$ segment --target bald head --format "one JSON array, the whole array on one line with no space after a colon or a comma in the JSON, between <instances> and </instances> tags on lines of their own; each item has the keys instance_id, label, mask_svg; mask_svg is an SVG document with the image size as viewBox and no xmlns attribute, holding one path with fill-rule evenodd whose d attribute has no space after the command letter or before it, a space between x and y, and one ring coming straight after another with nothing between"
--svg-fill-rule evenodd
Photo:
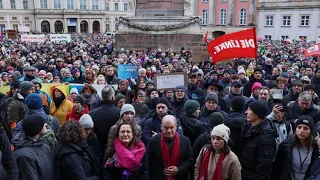
<instances>
[{"instance_id":1,"label":"bald head","mask_svg":"<svg viewBox=\"0 0 320 180\"><path fill-rule=\"evenodd\" d=\"M167 121L171 122L175 124L177 124L177 122L176 118L172 115L165 115L162 119L162 124L166 121L167 123Z\"/></svg>"},{"instance_id":2,"label":"bald head","mask_svg":"<svg viewBox=\"0 0 320 180\"><path fill-rule=\"evenodd\" d=\"M161 124L162 132L163 134L166 139L173 139L176 133L177 128L178 126L177 121L175 117L171 115L167 115L162 118L162 126Z\"/></svg>"}]
</instances>

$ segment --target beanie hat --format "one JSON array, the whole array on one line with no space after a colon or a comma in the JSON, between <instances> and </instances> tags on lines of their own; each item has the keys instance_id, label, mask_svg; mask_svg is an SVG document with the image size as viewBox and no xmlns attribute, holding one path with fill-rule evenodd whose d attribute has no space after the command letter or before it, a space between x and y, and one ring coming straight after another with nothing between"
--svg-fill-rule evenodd
<instances>
[{"instance_id":1,"label":"beanie hat","mask_svg":"<svg viewBox=\"0 0 320 180\"><path fill-rule=\"evenodd\" d=\"M24 81L20 83L20 89L22 92L26 92L35 86L34 85L32 82L28 81Z\"/></svg>"},{"instance_id":2,"label":"beanie hat","mask_svg":"<svg viewBox=\"0 0 320 180\"><path fill-rule=\"evenodd\" d=\"M158 92L157 89L153 88L152 88L148 90L147 93L147 97L150 97L151 93L154 91Z\"/></svg>"},{"instance_id":3,"label":"beanie hat","mask_svg":"<svg viewBox=\"0 0 320 180\"><path fill-rule=\"evenodd\" d=\"M274 81L273 81L269 82L269 83L267 87L270 89L274 88L278 88L278 84Z\"/></svg>"},{"instance_id":4,"label":"beanie hat","mask_svg":"<svg viewBox=\"0 0 320 180\"><path fill-rule=\"evenodd\" d=\"M239 113L243 112L243 111L245 104L245 99L241 96L236 96L232 98L231 103L231 107L234 112L239 112Z\"/></svg>"},{"instance_id":5,"label":"beanie hat","mask_svg":"<svg viewBox=\"0 0 320 180\"><path fill-rule=\"evenodd\" d=\"M133 112L135 115L136 111L135 113L135 108L130 104L124 104L121 109L120 113L120 117L122 117L124 113L129 112Z\"/></svg>"},{"instance_id":6,"label":"beanie hat","mask_svg":"<svg viewBox=\"0 0 320 180\"><path fill-rule=\"evenodd\" d=\"M293 86L296 85L302 86L302 82L300 80L296 80L293 82L292 83Z\"/></svg>"},{"instance_id":7,"label":"beanie hat","mask_svg":"<svg viewBox=\"0 0 320 180\"><path fill-rule=\"evenodd\" d=\"M302 82L306 82L310 83L311 81L308 76L305 76L301 77L300 81Z\"/></svg>"},{"instance_id":8,"label":"beanie hat","mask_svg":"<svg viewBox=\"0 0 320 180\"><path fill-rule=\"evenodd\" d=\"M160 103L165 104L169 109L170 107L170 103L167 98L163 97L161 97L157 99L156 106Z\"/></svg>"},{"instance_id":9,"label":"beanie hat","mask_svg":"<svg viewBox=\"0 0 320 180\"><path fill-rule=\"evenodd\" d=\"M281 72L280 75L280 77L289 78L289 76L287 72Z\"/></svg>"},{"instance_id":10,"label":"beanie hat","mask_svg":"<svg viewBox=\"0 0 320 180\"><path fill-rule=\"evenodd\" d=\"M320 68L317 68L314 73L316 74L319 70L320 72Z\"/></svg>"},{"instance_id":11,"label":"beanie hat","mask_svg":"<svg viewBox=\"0 0 320 180\"><path fill-rule=\"evenodd\" d=\"M43 106L43 102L42 98L39 94L33 93L29 94L27 97L26 95L25 104L27 105L28 109L37 110L37 109L41 109Z\"/></svg>"},{"instance_id":12,"label":"beanie hat","mask_svg":"<svg viewBox=\"0 0 320 180\"><path fill-rule=\"evenodd\" d=\"M238 74L246 74L244 69L239 69L238 72Z\"/></svg>"},{"instance_id":13,"label":"beanie hat","mask_svg":"<svg viewBox=\"0 0 320 180\"><path fill-rule=\"evenodd\" d=\"M208 123L210 127L214 127L220 124L223 124L224 122L224 116L219 112L214 112L209 116L208 120Z\"/></svg>"},{"instance_id":14,"label":"beanie hat","mask_svg":"<svg viewBox=\"0 0 320 180\"><path fill-rule=\"evenodd\" d=\"M211 134L211 136L217 136L223 138L226 143L228 142L230 134L231 133L229 127L225 126L227 125L221 124L216 126L212 129Z\"/></svg>"},{"instance_id":15,"label":"beanie hat","mask_svg":"<svg viewBox=\"0 0 320 180\"><path fill-rule=\"evenodd\" d=\"M118 101L123 98L126 99L126 97L120 93L118 93L115 98L115 105L117 105Z\"/></svg>"},{"instance_id":16,"label":"beanie hat","mask_svg":"<svg viewBox=\"0 0 320 180\"><path fill-rule=\"evenodd\" d=\"M22 126L23 130L27 136L32 137L33 137L39 134L43 128L45 121L43 117L39 115L35 114L33 115L27 116L22 122Z\"/></svg>"},{"instance_id":17,"label":"beanie hat","mask_svg":"<svg viewBox=\"0 0 320 180\"><path fill-rule=\"evenodd\" d=\"M256 82L254 83L253 84L251 90L252 93L256 88L262 88L262 84L260 82Z\"/></svg>"},{"instance_id":18,"label":"beanie hat","mask_svg":"<svg viewBox=\"0 0 320 180\"><path fill-rule=\"evenodd\" d=\"M315 86L312 84L307 84L309 85L305 86L304 90L306 91L311 89L314 90L315 90Z\"/></svg>"},{"instance_id":19,"label":"beanie hat","mask_svg":"<svg viewBox=\"0 0 320 180\"><path fill-rule=\"evenodd\" d=\"M145 91L141 90L139 90L137 94L139 97L139 95L146 96L146 95Z\"/></svg>"},{"instance_id":20,"label":"beanie hat","mask_svg":"<svg viewBox=\"0 0 320 180\"><path fill-rule=\"evenodd\" d=\"M76 73L76 72L80 72L81 73L79 69L78 68L74 68L72 72L73 77Z\"/></svg>"},{"instance_id":21,"label":"beanie hat","mask_svg":"<svg viewBox=\"0 0 320 180\"><path fill-rule=\"evenodd\" d=\"M20 88L20 84L19 81L15 81L10 84L10 87L11 91L13 89L19 89Z\"/></svg>"},{"instance_id":22,"label":"beanie hat","mask_svg":"<svg viewBox=\"0 0 320 180\"><path fill-rule=\"evenodd\" d=\"M200 107L200 103L198 101L194 100L187 100L184 105L184 109L187 114L191 114L195 112Z\"/></svg>"},{"instance_id":23,"label":"beanie hat","mask_svg":"<svg viewBox=\"0 0 320 180\"><path fill-rule=\"evenodd\" d=\"M46 71L42 70L40 70L38 74L40 75L44 75L45 76L46 75Z\"/></svg>"},{"instance_id":24,"label":"beanie hat","mask_svg":"<svg viewBox=\"0 0 320 180\"><path fill-rule=\"evenodd\" d=\"M269 106L268 108L267 102L259 100L257 100L252 102L251 102L248 107L252 110L251 111L261 119L263 120L267 116L269 111Z\"/></svg>"},{"instance_id":25,"label":"beanie hat","mask_svg":"<svg viewBox=\"0 0 320 180\"><path fill-rule=\"evenodd\" d=\"M176 92L178 90L183 90L185 93L187 91L186 87L182 85L180 86L176 86L176 90L175 88Z\"/></svg>"},{"instance_id":26,"label":"beanie hat","mask_svg":"<svg viewBox=\"0 0 320 180\"><path fill-rule=\"evenodd\" d=\"M80 117L79 122L79 124L85 129L91 129L95 126L94 125L92 118L89 114L84 114Z\"/></svg>"},{"instance_id":27,"label":"beanie hat","mask_svg":"<svg viewBox=\"0 0 320 180\"><path fill-rule=\"evenodd\" d=\"M254 70L254 73L258 71L259 72L263 73L262 69L258 67L257 66Z\"/></svg>"},{"instance_id":28,"label":"beanie hat","mask_svg":"<svg viewBox=\"0 0 320 180\"><path fill-rule=\"evenodd\" d=\"M218 97L216 93L212 92L211 92L207 94L205 98L205 102L210 101L208 100L215 101L217 103L219 103Z\"/></svg>"},{"instance_id":29,"label":"beanie hat","mask_svg":"<svg viewBox=\"0 0 320 180\"><path fill-rule=\"evenodd\" d=\"M303 116L299 116L295 124L296 126L296 127L301 124L307 125L311 130L312 133L314 126L314 124L313 119L309 116L305 115L301 115Z\"/></svg>"},{"instance_id":30,"label":"beanie hat","mask_svg":"<svg viewBox=\"0 0 320 180\"><path fill-rule=\"evenodd\" d=\"M18 71L16 71L11 75L17 79L19 79L21 77L21 73Z\"/></svg>"},{"instance_id":31,"label":"beanie hat","mask_svg":"<svg viewBox=\"0 0 320 180\"><path fill-rule=\"evenodd\" d=\"M74 97L73 100L74 102L78 102L82 105L85 105L85 101L86 101L84 97L80 95L78 95Z\"/></svg>"},{"instance_id":32,"label":"beanie hat","mask_svg":"<svg viewBox=\"0 0 320 180\"><path fill-rule=\"evenodd\" d=\"M74 93L78 95L79 95L78 89L74 87L75 88L73 88L70 90L70 94Z\"/></svg>"}]
</instances>

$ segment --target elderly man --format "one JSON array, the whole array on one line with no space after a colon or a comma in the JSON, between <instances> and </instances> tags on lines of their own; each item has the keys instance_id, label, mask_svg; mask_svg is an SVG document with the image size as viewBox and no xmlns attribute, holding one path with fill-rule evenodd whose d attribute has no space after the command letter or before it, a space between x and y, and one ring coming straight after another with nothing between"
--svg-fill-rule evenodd
<instances>
[{"instance_id":1,"label":"elderly man","mask_svg":"<svg viewBox=\"0 0 320 180\"><path fill-rule=\"evenodd\" d=\"M188 170L193 164L192 150L189 139L186 137L177 133L177 126L178 128L177 119L171 115L167 115L163 117L161 126L162 132L152 137L147 147L147 153L148 161L145 162L147 167L149 168L149 180L158 180L169 179L184 180L188 179Z\"/></svg>"}]
</instances>

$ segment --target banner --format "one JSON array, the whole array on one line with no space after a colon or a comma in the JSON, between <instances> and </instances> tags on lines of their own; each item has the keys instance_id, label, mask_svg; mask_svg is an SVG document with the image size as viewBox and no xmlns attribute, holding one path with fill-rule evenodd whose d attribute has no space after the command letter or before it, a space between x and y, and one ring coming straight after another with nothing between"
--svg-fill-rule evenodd
<instances>
[{"instance_id":1,"label":"banner","mask_svg":"<svg viewBox=\"0 0 320 180\"><path fill-rule=\"evenodd\" d=\"M17 38L17 34L18 34L16 30L8 29L4 32L6 32L8 38L14 40Z\"/></svg>"},{"instance_id":2,"label":"banner","mask_svg":"<svg viewBox=\"0 0 320 180\"><path fill-rule=\"evenodd\" d=\"M69 34L50 34L50 41L57 44L65 43L69 43L71 40L71 35Z\"/></svg>"},{"instance_id":3,"label":"banner","mask_svg":"<svg viewBox=\"0 0 320 180\"><path fill-rule=\"evenodd\" d=\"M320 56L320 43L315 45L314 45L309 48L305 50L304 49L304 54L306 57L311 56Z\"/></svg>"},{"instance_id":4,"label":"banner","mask_svg":"<svg viewBox=\"0 0 320 180\"><path fill-rule=\"evenodd\" d=\"M21 32L30 32L30 27L26 26L18 26L18 31Z\"/></svg>"},{"instance_id":5,"label":"banner","mask_svg":"<svg viewBox=\"0 0 320 180\"><path fill-rule=\"evenodd\" d=\"M41 34L42 35L21 35L21 41L28 42L43 42L41 43L45 42L46 38L45 35Z\"/></svg>"},{"instance_id":6,"label":"banner","mask_svg":"<svg viewBox=\"0 0 320 180\"><path fill-rule=\"evenodd\" d=\"M166 89L175 89L177 85L178 86L183 85L183 86L187 86L187 75L185 74L176 74L173 73L169 74L155 74L155 88L159 90Z\"/></svg>"},{"instance_id":7,"label":"banner","mask_svg":"<svg viewBox=\"0 0 320 180\"><path fill-rule=\"evenodd\" d=\"M133 64L119 64L118 67L118 79L128 79L132 78L134 79L138 79L138 66Z\"/></svg>"},{"instance_id":8,"label":"banner","mask_svg":"<svg viewBox=\"0 0 320 180\"><path fill-rule=\"evenodd\" d=\"M257 57L257 48L256 39L255 28L251 28L251 29L241 31L221 36L211 41L208 45L208 51L211 56L214 63L228 59L233 58L240 58L244 57L255 58Z\"/></svg>"}]
</instances>

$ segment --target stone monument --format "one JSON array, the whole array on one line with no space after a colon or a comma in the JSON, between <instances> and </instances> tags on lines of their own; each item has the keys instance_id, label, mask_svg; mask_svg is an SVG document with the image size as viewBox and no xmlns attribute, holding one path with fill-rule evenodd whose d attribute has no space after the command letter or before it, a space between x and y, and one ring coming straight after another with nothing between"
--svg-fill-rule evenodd
<instances>
[{"instance_id":1,"label":"stone monument","mask_svg":"<svg viewBox=\"0 0 320 180\"><path fill-rule=\"evenodd\" d=\"M135 15L130 17L118 17L116 25L118 29L115 36L117 49L123 48L128 49L145 49L149 48L156 49L166 49L170 48L174 50L179 50L183 47L188 48L192 46L199 45L203 40L203 36L201 30L201 18L196 16L192 16L192 1L196 1L194 0L133 0L129 1L129 9L135 9Z\"/></svg>"}]
</instances>

